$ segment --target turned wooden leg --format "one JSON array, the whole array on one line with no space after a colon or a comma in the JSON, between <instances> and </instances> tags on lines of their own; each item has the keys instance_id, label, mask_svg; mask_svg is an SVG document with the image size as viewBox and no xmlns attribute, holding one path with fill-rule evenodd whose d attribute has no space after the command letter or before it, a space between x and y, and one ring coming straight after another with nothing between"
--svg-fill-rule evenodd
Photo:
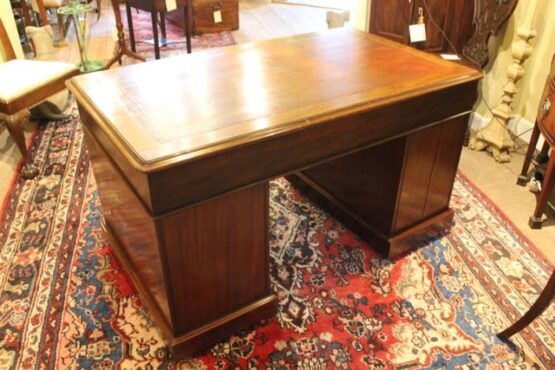
<instances>
[{"instance_id":1,"label":"turned wooden leg","mask_svg":"<svg viewBox=\"0 0 555 370\"><path fill-rule=\"evenodd\" d=\"M536 301L524 315L517 321L502 332L497 335L500 339L505 340L526 327L536 318L543 313L543 312L549 305L555 294L555 270L551 276L547 284Z\"/></svg>"},{"instance_id":2,"label":"turned wooden leg","mask_svg":"<svg viewBox=\"0 0 555 370\"><path fill-rule=\"evenodd\" d=\"M130 6L126 4L126 12L128 24L129 37L130 41L131 50L136 53L135 39L134 35L132 17L131 8Z\"/></svg>"},{"instance_id":3,"label":"turned wooden leg","mask_svg":"<svg viewBox=\"0 0 555 370\"><path fill-rule=\"evenodd\" d=\"M57 12L58 26L61 36L62 40L66 35L66 31L64 23L64 19L62 15L58 13Z\"/></svg>"},{"instance_id":4,"label":"turned wooden leg","mask_svg":"<svg viewBox=\"0 0 555 370\"><path fill-rule=\"evenodd\" d=\"M29 158L25 140L23 127L29 115L29 111L25 109L23 110L11 115L7 115L3 117L8 131L15 142L22 156L24 162L21 172L24 179L32 179L38 174L38 170L30 165L30 160Z\"/></svg>"},{"instance_id":5,"label":"turned wooden leg","mask_svg":"<svg viewBox=\"0 0 555 370\"><path fill-rule=\"evenodd\" d=\"M153 37L154 41L155 59L160 59L160 50L159 43L158 28L157 21L158 17L157 12L153 11L151 14L152 25Z\"/></svg>"},{"instance_id":6,"label":"turned wooden leg","mask_svg":"<svg viewBox=\"0 0 555 370\"><path fill-rule=\"evenodd\" d=\"M542 164L543 164L547 163L548 159L549 159L548 154L550 147L549 143L546 141L544 141L544 143L540 152L536 158L537 163Z\"/></svg>"},{"instance_id":7,"label":"turned wooden leg","mask_svg":"<svg viewBox=\"0 0 555 370\"><path fill-rule=\"evenodd\" d=\"M528 148L525 158L521 173L518 178L517 183L518 185L525 186L529 180L528 175L529 167L533 156L535 151L536 146L540 133L539 127L537 123L535 123Z\"/></svg>"},{"instance_id":8,"label":"turned wooden leg","mask_svg":"<svg viewBox=\"0 0 555 370\"><path fill-rule=\"evenodd\" d=\"M555 183L555 153L552 153L544 177L542 184L542 189L537 199L536 207L533 215L529 221L529 226L533 229L540 229L542 226L542 216L548 201L548 199Z\"/></svg>"},{"instance_id":9,"label":"turned wooden leg","mask_svg":"<svg viewBox=\"0 0 555 370\"><path fill-rule=\"evenodd\" d=\"M29 13L29 8L28 8L26 3L25 0L21 0L20 3L21 8L23 16L24 21L24 25L25 27L29 26L33 26Z\"/></svg>"}]
</instances>

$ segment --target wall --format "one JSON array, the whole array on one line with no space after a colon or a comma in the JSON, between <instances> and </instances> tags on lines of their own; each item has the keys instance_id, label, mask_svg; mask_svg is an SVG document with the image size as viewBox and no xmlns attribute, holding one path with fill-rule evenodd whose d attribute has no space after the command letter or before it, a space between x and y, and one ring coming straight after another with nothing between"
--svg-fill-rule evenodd
<instances>
[{"instance_id":1,"label":"wall","mask_svg":"<svg viewBox=\"0 0 555 370\"><path fill-rule=\"evenodd\" d=\"M369 18L370 0L355 0L355 11L353 23L353 27L358 30L363 31L368 31L369 27Z\"/></svg>"},{"instance_id":2,"label":"wall","mask_svg":"<svg viewBox=\"0 0 555 370\"><path fill-rule=\"evenodd\" d=\"M550 67L550 63L555 50L555 0L538 0L534 27L538 36L530 41L534 49L532 55L524 62L525 73L521 80L517 83L518 91L514 98L513 107L516 116L511 125L511 129L517 134L527 133L523 135L524 140L529 137L529 131L534 121L543 89ZM511 45L515 39L516 31L527 13L531 11L529 0L520 0L513 14L504 28L500 31L499 35L490 39L490 62L485 68L485 77L480 86L480 92L491 108L500 103L502 90L507 81L506 75L508 67L512 62ZM483 117L492 117L484 102L480 100L476 106L476 112Z\"/></svg>"},{"instance_id":3,"label":"wall","mask_svg":"<svg viewBox=\"0 0 555 370\"><path fill-rule=\"evenodd\" d=\"M0 16L10 38L12 44L14 48L17 58L24 58L23 50L20 44L16 26L9 0L0 0ZM3 62L5 59L2 48L0 45L0 62Z\"/></svg>"}]
</instances>

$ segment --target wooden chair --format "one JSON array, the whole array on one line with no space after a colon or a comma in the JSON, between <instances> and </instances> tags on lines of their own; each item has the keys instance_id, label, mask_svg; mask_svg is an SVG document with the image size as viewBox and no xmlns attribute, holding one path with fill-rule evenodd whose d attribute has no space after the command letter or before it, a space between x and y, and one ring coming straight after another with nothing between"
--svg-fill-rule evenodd
<instances>
[{"instance_id":1,"label":"wooden chair","mask_svg":"<svg viewBox=\"0 0 555 370\"><path fill-rule=\"evenodd\" d=\"M551 276L546 286L541 293L536 301L526 313L517 321L512 325L497 335L501 339L505 340L526 327L536 318L544 312L551 302L555 294L555 270Z\"/></svg>"},{"instance_id":2,"label":"wooden chair","mask_svg":"<svg viewBox=\"0 0 555 370\"><path fill-rule=\"evenodd\" d=\"M544 146L541 152L540 156L546 156L549 148L551 148L551 155L545 173L541 191L538 196L535 210L529 221L529 226L533 229L540 229L542 226L542 217L547 205L548 199L552 191L555 184L555 146L555 55L551 64L551 71L546 83L529 145L521 173L516 184L525 185L528 181L528 173L530 164L535 151L538 140L541 133L545 140Z\"/></svg>"},{"instance_id":3,"label":"wooden chair","mask_svg":"<svg viewBox=\"0 0 555 370\"><path fill-rule=\"evenodd\" d=\"M24 178L33 178L39 172L30 165L24 136L23 127L29 114L29 108L38 104L51 95L65 89L65 80L80 73L75 65L67 63L45 61L23 60L16 59L15 52L11 44L5 27L0 17L0 45L4 51L6 62L0 64L0 113L0 122L4 123L23 156L24 165L21 171Z\"/></svg>"}]
</instances>

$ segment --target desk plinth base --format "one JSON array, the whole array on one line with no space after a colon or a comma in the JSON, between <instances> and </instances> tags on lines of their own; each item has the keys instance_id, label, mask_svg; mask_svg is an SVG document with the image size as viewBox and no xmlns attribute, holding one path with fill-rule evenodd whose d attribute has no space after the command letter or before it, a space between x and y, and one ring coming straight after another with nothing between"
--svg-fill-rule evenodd
<instances>
[{"instance_id":1,"label":"desk plinth base","mask_svg":"<svg viewBox=\"0 0 555 370\"><path fill-rule=\"evenodd\" d=\"M451 227L453 223L454 211L450 208L417 224L395 235L388 235L378 230L360 217L352 212L346 204L332 194L321 187L309 178L301 173L297 173L286 177L289 181L307 197L326 210L380 254L383 258L394 258L407 252L431 238L436 237L448 231Z\"/></svg>"},{"instance_id":2,"label":"desk plinth base","mask_svg":"<svg viewBox=\"0 0 555 370\"><path fill-rule=\"evenodd\" d=\"M111 249L122 264L124 269L138 291L142 301L145 305L159 327L163 336L175 358L190 356L199 351L204 350L219 341L250 326L256 325L263 320L273 317L276 312L277 298L274 294L270 294L254 302L196 329L181 335L175 335L165 318L163 313L145 285L134 269L133 265L124 249L113 234L109 226L103 225L104 230Z\"/></svg>"}]
</instances>

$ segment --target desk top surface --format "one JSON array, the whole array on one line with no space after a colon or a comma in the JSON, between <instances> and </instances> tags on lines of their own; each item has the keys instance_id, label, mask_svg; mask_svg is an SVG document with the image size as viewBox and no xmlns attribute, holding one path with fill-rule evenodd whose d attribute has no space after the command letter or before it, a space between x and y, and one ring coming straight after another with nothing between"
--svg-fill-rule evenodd
<instances>
[{"instance_id":1,"label":"desk top surface","mask_svg":"<svg viewBox=\"0 0 555 370\"><path fill-rule=\"evenodd\" d=\"M400 101L418 95L478 79L482 76L478 71L369 34L354 31L336 30L317 34L309 34L194 53L103 72L78 76L68 81L68 86L84 109L90 113L98 124L136 168L148 171L170 166L235 146L243 145L345 115Z\"/></svg>"}]
</instances>

